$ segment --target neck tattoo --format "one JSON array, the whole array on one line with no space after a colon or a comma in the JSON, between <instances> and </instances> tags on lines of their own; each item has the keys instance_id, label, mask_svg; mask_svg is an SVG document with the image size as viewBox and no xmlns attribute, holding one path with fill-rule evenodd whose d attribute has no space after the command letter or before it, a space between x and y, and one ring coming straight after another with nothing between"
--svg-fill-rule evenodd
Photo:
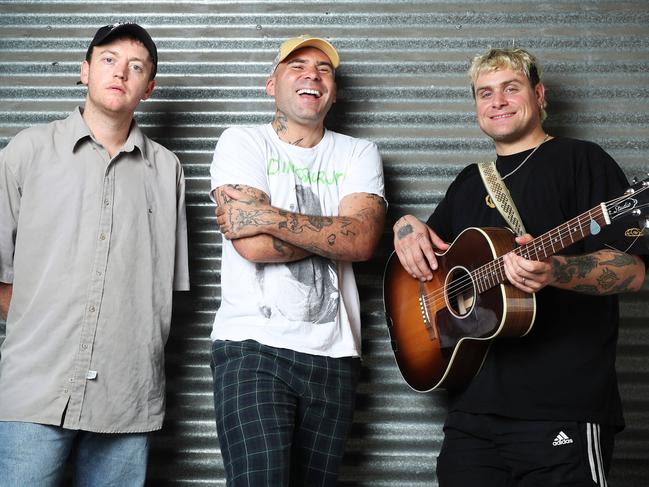
<instances>
[{"instance_id":1,"label":"neck tattoo","mask_svg":"<svg viewBox=\"0 0 649 487\"><path fill-rule=\"evenodd\" d=\"M515 168L507 174L501 178L503 180L510 176L520 169L531 157L542 144L548 140L549 134L545 134L545 136L541 142L534 148L530 154L526 156L524 160Z\"/></svg>"}]
</instances>

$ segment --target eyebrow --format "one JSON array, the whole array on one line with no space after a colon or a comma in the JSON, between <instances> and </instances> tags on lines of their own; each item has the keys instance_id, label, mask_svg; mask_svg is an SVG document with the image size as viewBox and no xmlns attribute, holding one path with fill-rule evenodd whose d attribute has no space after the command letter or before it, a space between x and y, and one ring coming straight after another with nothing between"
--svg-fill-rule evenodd
<instances>
[{"instance_id":1,"label":"eyebrow","mask_svg":"<svg viewBox=\"0 0 649 487\"><path fill-rule=\"evenodd\" d=\"M122 55L117 51L116 51L109 49L105 49L103 50L98 52L99 55L104 55L102 54L108 53L114 56L119 57ZM138 57L134 57L128 59L129 62L134 61L138 61L143 63L147 61L146 60Z\"/></svg>"},{"instance_id":2,"label":"eyebrow","mask_svg":"<svg viewBox=\"0 0 649 487\"><path fill-rule=\"evenodd\" d=\"M496 85L490 85L478 86L474 89L476 93L483 90L487 89L491 89L495 86L506 86L506 85L514 83L523 84L523 83L524 82L517 78L511 78L513 79L506 80Z\"/></svg>"}]
</instances>

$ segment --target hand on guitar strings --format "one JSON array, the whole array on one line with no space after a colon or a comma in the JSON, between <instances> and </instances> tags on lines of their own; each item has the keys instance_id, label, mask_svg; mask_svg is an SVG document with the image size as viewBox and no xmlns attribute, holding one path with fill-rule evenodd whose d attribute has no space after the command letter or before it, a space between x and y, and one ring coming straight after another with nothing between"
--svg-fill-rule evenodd
<instances>
[{"instance_id":1,"label":"hand on guitar strings","mask_svg":"<svg viewBox=\"0 0 649 487\"><path fill-rule=\"evenodd\" d=\"M424 282L432 279L433 273L438 267L435 250L445 251L449 246L429 227L413 215L406 215L397 220L393 227L394 233L394 247L401 264L412 277Z\"/></svg>"},{"instance_id":2,"label":"hand on guitar strings","mask_svg":"<svg viewBox=\"0 0 649 487\"><path fill-rule=\"evenodd\" d=\"M544 261L529 260L512 252L503 255L504 268L506 276L511 284L525 292L530 293L537 292L552 282L552 267L550 263L552 256ZM520 245L524 245L533 239L532 235L526 234L516 238L516 242Z\"/></svg>"}]
</instances>

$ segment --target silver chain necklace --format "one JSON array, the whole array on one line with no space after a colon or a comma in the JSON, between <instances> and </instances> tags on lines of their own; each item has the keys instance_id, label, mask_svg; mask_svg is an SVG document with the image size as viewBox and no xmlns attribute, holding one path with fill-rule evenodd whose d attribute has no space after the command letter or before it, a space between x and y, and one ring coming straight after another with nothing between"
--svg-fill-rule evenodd
<instances>
[{"instance_id":1,"label":"silver chain necklace","mask_svg":"<svg viewBox=\"0 0 649 487\"><path fill-rule=\"evenodd\" d=\"M548 139L549 135L550 134L545 134L544 138L532 151L517 167L501 178L503 180L510 176L520 169L544 142Z\"/></svg>"}]
</instances>

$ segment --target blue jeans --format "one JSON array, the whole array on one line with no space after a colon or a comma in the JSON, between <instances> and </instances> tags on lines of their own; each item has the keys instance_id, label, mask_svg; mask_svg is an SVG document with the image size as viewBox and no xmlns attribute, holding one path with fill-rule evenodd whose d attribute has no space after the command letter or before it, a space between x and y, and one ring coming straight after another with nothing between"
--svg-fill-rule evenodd
<instances>
[{"instance_id":1,"label":"blue jeans","mask_svg":"<svg viewBox=\"0 0 649 487\"><path fill-rule=\"evenodd\" d=\"M22 422L0 422L0 477L3 486L12 487L34 486L45 487L57 487L62 483L66 460L71 455L73 463L74 485L80 487L140 487L144 485L149 444L148 434L108 434L64 429L60 427Z\"/></svg>"}]
</instances>

